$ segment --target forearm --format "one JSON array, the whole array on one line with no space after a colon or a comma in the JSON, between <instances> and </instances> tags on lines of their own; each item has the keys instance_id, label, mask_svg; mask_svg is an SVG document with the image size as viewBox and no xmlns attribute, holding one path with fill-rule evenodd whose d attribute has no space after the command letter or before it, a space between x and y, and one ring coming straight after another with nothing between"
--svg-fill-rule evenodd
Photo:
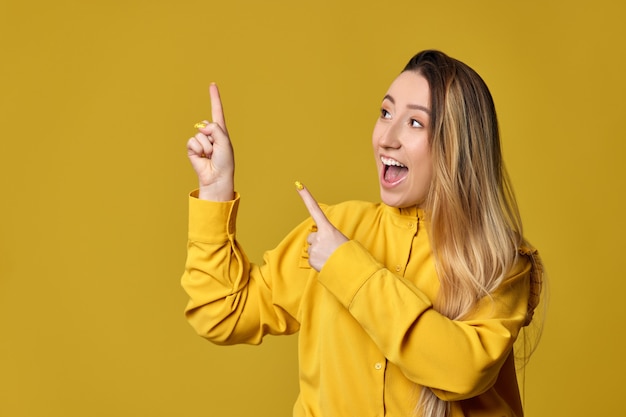
<instances>
[{"instance_id":1,"label":"forearm","mask_svg":"<svg viewBox=\"0 0 626 417\"><path fill-rule=\"evenodd\" d=\"M263 265L251 264L235 238L235 222L239 200L238 194L234 201L223 203L198 200L192 196L190 200L188 253L185 269L181 282L189 297L186 313L187 318L198 334L216 343L223 344L246 343L259 344L265 334L291 334L298 329L299 324L294 317L297 310L302 287L306 282L298 275L303 273L298 266L302 248L293 243L300 240L298 232L285 239L277 249L266 253Z\"/></svg>"},{"instance_id":2,"label":"forearm","mask_svg":"<svg viewBox=\"0 0 626 417\"><path fill-rule=\"evenodd\" d=\"M454 321L440 314L433 308L432 301L408 279L395 275L378 262L357 242L351 242L339 249L320 273L319 279L351 313L378 346L385 357L403 370L404 374L415 383L441 390L438 394L449 399L459 399L473 396L490 387L496 380L499 370L507 356L524 316L526 297L512 297L508 294L498 294L501 302L494 304L489 298L482 301L471 318L465 321ZM524 294L524 288L510 288L515 293Z\"/></svg>"},{"instance_id":3,"label":"forearm","mask_svg":"<svg viewBox=\"0 0 626 417\"><path fill-rule=\"evenodd\" d=\"M235 223L239 200L226 203L216 203L194 199L198 192L194 192L189 200L189 232L188 251L184 274L181 280L181 284L189 296L189 300L185 313L190 323L199 334L217 343L226 343L231 337L247 296L250 265L243 252L237 246L235 238Z\"/></svg>"}]
</instances>

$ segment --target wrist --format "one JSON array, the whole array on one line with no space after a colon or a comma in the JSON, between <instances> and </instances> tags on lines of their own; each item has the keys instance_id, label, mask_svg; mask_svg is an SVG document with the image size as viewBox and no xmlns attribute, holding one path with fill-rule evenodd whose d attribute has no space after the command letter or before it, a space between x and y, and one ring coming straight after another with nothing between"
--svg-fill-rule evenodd
<instances>
[{"instance_id":1,"label":"wrist","mask_svg":"<svg viewBox=\"0 0 626 417\"><path fill-rule=\"evenodd\" d=\"M227 183L215 183L208 185L200 185L198 192L198 198L204 200L221 202L230 201L234 200L235 195L234 190L234 184L231 182Z\"/></svg>"}]
</instances>

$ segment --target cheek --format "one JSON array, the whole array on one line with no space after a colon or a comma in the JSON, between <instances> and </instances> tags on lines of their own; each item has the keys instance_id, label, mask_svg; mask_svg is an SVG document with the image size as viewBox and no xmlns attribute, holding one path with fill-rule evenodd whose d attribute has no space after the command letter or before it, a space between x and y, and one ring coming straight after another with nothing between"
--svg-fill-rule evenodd
<instances>
[{"instance_id":1,"label":"cheek","mask_svg":"<svg viewBox=\"0 0 626 417\"><path fill-rule=\"evenodd\" d=\"M426 164L424 172L424 184L425 192L427 195L432 185L433 175L433 171L432 160L429 155L425 162Z\"/></svg>"},{"instance_id":2,"label":"cheek","mask_svg":"<svg viewBox=\"0 0 626 417\"><path fill-rule=\"evenodd\" d=\"M432 159L429 152L426 153L423 163L424 165L424 171L425 179L429 185L432 181L433 172L433 168Z\"/></svg>"},{"instance_id":3,"label":"cheek","mask_svg":"<svg viewBox=\"0 0 626 417\"><path fill-rule=\"evenodd\" d=\"M432 183L433 174L432 176L433 171L431 166L430 166L425 170L424 179L424 185L427 191L429 189Z\"/></svg>"},{"instance_id":4,"label":"cheek","mask_svg":"<svg viewBox=\"0 0 626 417\"><path fill-rule=\"evenodd\" d=\"M416 163L415 168L417 169L414 170L416 183L420 185L421 188L429 188L432 181L433 169L432 163L432 159L428 147L423 147L418 151L416 151L414 160Z\"/></svg>"}]
</instances>

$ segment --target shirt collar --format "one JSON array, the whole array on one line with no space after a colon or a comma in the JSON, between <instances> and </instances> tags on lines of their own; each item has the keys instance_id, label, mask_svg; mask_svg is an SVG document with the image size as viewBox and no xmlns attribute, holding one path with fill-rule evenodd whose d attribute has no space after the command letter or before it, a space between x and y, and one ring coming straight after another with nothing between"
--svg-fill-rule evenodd
<instances>
[{"instance_id":1,"label":"shirt collar","mask_svg":"<svg viewBox=\"0 0 626 417\"><path fill-rule=\"evenodd\" d=\"M424 210L415 206L400 208L389 206L383 203L381 203L385 208L385 212L389 214L394 223L404 225L407 220L411 220L419 222L423 222L426 218Z\"/></svg>"}]
</instances>

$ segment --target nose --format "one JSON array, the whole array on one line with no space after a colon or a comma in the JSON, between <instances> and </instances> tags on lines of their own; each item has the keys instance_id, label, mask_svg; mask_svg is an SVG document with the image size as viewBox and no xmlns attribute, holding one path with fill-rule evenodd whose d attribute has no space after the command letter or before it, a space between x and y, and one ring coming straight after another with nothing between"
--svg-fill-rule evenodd
<instances>
[{"instance_id":1,"label":"nose","mask_svg":"<svg viewBox=\"0 0 626 417\"><path fill-rule=\"evenodd\" d=\"M379 146L383 148L396 149L400 147L401 145L399 138L399 126L397 126L397 123L390 122L384 126L381 126L380 135L379 133L378 142Z\"/></svg>"}]
</instances>

